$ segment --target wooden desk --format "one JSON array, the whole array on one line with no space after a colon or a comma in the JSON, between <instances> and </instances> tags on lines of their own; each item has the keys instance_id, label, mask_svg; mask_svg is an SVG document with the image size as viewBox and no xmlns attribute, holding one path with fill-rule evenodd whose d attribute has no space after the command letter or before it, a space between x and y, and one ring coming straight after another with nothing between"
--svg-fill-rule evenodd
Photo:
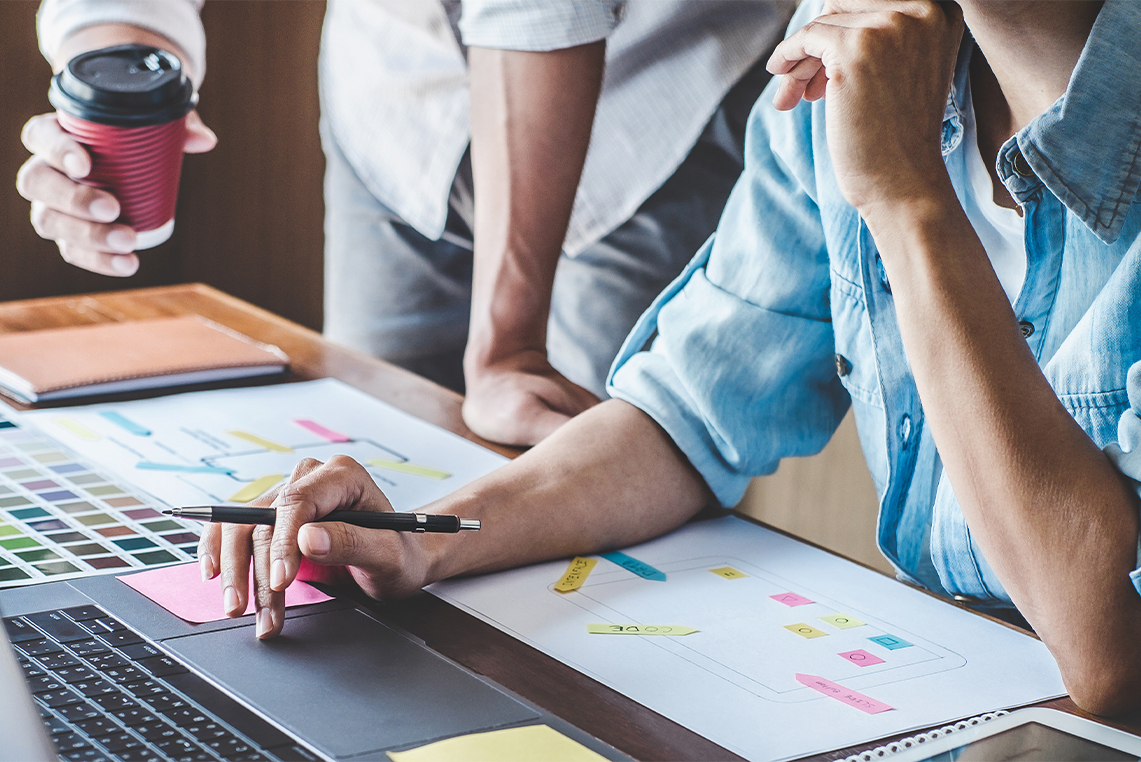
<instances>
[{"instance_id":1,"label":"wooden desk","mask_svg":"<svg viewBox=\"0 0 1141 762\"><path fill-rule=\"evenodd\" d=\"M475 672L485 676L631 756L643 760L737 760L738 756L467 614L426 593L409 600L377 607L382 617L424 641L431 648ZM191 314L199 314L284 350L293 361L293 381L333 376L382 400L510 457L518 451L484 442L469 431L461 420L461 397L415 375L378 360L326 342L314 332L206 286L187 285L73 297L61 297L0 304L0 332ZM824 754L814 759L835 760L877 744ZM1141 714L1124 724L1112 723L1141 735ZM1080 714L1068 699L1044 704Z\"/></svg>"}]
</instances>

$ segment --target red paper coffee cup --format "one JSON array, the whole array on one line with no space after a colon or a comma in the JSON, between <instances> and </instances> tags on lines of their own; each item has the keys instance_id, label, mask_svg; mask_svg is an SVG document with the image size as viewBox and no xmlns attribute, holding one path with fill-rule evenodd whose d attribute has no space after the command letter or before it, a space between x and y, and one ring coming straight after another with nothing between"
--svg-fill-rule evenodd
<instances>
[{"instance_id":1,"label":"red paper coffee cup","mask_svg":"<svg viewBox=\"0 0 1141 762\"><path fill-rule=\"evenodd\" d=\"M57 109L60 125L89 150L93 171L80 182L109 191L119 200L121 211L119 221L137 230L137 249L151 248L167 240L173 231L176 202L186 133L185 117L195 105L196 95L177 58L164 50L142 45L123 45L78 55L53 79L48 98Z\"/></svg>"}]
</instances>

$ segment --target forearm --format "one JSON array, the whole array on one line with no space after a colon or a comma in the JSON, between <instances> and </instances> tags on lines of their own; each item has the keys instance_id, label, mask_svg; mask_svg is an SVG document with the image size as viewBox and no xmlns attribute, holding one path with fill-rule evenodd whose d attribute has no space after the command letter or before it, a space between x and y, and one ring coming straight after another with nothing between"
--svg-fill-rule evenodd
<instances>
[{"instance_id":1,"label":"forearm","mask_svg":"<svg viewBox=\"0 0 1141 762\"><path fill-rule=\"evenodd\" d=\"M1136 561L1138 518L1135 498L1107 459L1059 401L1021 335L1015 317L982 248L952 192L882 214L865 214L890 278L901 335L934 440L971 531L1017 606L1055 654L1071 692L1082 703L1111 710L1120 706L1127 695L1102 692L1103 685L1125 682L1134 696L1141 692L1141 661L1132 645L1141 629L1141 600L1127 578Z\"/></svg>"},{"instance_id":2,"label":"forearm","mask_svg":"<svg viewBox=\"0 0 1141 762\"><path fill-rule=\"evenodd\" d=\"M547 320L554 277L588 145L602 77L605 47L604 41L550 52L507 51L473 47L469 51L472 129L472 158L475 202L473 286L469 362L480 366L524 349L545 350Z\"/></svg>"},{"instance_id":3,"label":"forearm","mask_svg":"<svg viewBox=\"0 0 1141 762\"><path fill-rule=\"evenodd\" d=\"M620 547L653 538L682 524L712 499L703 480L662 428L642 411L622 401L612 400L581 414L514 462L431 506L428 510L481 519L483 530L459 535L422 536L429 544L430 567L429 581L460 575L491 571L540 561Z\"/></svg>"}]
</instances>

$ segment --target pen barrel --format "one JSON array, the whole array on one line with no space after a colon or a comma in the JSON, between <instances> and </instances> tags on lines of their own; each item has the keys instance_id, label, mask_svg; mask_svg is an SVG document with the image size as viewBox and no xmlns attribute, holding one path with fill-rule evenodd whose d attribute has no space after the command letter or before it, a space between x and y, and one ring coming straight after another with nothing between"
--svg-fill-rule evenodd
<instances>
[{"instance_id":1,"label":"pen barrel","mask_svg":"<svg viewBox=\"0 0 1141 762\"><path fill-rule=\"evenodd\" d=\"M365 527L411 532L457 533L460 529L460 520L458 516L425 514L351 511L334 511L319 519L323 521L339 521Z\"/></svg>"},{"instance_id":2,"label":"pen barrel","mask_svg":"<svg viewBox=\"0 0 1141 762\"><path fill-rule=\"evenodd\" d=\"M275 513L272 509L234 506L225 506L223 512L216 508L213 511L212 521L218 521L231 523L248 524L275 525ZM186 517L195 518L190 516Z\"/></svg>"}]
</instances>

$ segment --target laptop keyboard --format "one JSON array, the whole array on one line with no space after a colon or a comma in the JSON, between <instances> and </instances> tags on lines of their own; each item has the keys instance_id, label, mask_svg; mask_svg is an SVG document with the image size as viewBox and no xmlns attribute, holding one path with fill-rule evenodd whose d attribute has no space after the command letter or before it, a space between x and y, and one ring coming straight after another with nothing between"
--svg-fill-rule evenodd
<instances>
[{"instance_id":1,"label":"laptop keyboard","mask_svg":"<svg viewBox=\"0 0 1141 762\"><path fill-rule=\"evenodd\" d=\"M71 762L94 760L204 762L305 762L319 758L189 669L96 606L82 606L3 619L4 623L41 714L62 761Z\"/></svg>"}]
</instances>

